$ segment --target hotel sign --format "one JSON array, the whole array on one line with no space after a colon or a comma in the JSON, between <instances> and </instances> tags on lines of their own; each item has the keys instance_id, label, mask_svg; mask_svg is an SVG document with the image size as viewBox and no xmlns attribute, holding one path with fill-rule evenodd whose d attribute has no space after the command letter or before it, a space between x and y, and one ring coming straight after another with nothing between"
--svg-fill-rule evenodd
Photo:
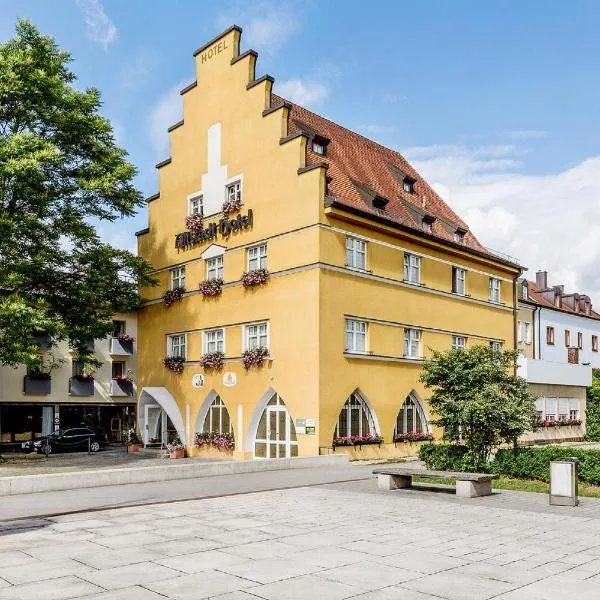
<instances>
[{"instance_id":1,"label":"hotel sign","mask_svg":"<svg viewBox=\"0 0 600 600\"><path fill-rule=\"evenodd\" d=\"M208 241L215 240L219 236L224 238L228 238L230 234L252 227L253 221L253 212L250 208L245 216L240 214L236 218L232 219L224 217L217 222L210 223L204 228L196 232L188 231L180 233L175 236L175 247L178 249L184 249Z\"/></svg>"}]
</instances>

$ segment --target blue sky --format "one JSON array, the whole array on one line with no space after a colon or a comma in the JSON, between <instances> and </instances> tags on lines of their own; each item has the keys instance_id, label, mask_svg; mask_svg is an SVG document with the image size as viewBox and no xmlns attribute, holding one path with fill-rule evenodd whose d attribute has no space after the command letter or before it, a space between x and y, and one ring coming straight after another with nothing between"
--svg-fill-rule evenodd
<instances>
[{"instance_id":1,"label":"blue sky","mask_svg":"<svg viewBox=\"0 0 600 600\"><path fill-rule=\"evenodd\" d=\"M156 191L155 163L169 155L166 128L180 118L179 88L194 79L193 51L233 23L243 26L242 49L253 48L259 52L258 74L268 73L276 77L275 91L405 154L486 245L520 258L533 274L538 267L551 271L550 280L600 296L600 144L600 2L580 0L562 3L532 0L489 2L474 0L370 1L213 2L125 0L4 0L0 17L0 39L11 37L17 16L27 17L72 53L79 86L98 86L104 98L103 113L113 121L117 137L139 169L138 186L148 196ZM135 247L133 232L147 225L143 210L136 218L102 229L107 240L125 247Z\"/></svg>"}]
</instances>

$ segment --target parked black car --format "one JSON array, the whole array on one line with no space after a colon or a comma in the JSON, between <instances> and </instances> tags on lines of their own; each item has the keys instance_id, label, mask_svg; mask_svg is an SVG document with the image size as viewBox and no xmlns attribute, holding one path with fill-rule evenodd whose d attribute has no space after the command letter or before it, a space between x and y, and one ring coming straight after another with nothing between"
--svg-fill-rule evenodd
<instances>
[{"instance_id":1,"label":"parked black car","mask_svg":"<svg viewBox=\"0 0 600 600\"><path fill-rule=\"evenodd\" d=\"M63 452L74 451L85 451L89 449L93 452L97 452L102 448L108 445L108 440L105 436L95 432L91 429L86 427L78 427L69 429L56 431L43 438L34 441L24 442L21 449L31 451L35 450L41 453Z\"/></svg>"}]
</instances>

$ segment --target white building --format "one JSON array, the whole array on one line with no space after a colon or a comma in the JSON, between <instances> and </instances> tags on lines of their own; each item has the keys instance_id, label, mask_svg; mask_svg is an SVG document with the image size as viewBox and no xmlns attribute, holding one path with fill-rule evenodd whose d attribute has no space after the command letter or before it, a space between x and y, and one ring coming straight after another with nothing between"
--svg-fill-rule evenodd
<instances>
[{"instance_id":1,"label":"white building","mask_svg":"<svg viewBox=\"0 0 600 600\"><path fill-rule=\"evenodd\" d=\"M538 420L546 425L529 436L528 440L564 439L581 439L585 434L585 416L586 388L591 385L592 369L600 367L599 341L600 337L600 315L594 311L589 296L577 293L565 293L563 285L548 286L547 271L536 273L536 281L521 280L520 285L519 312L517 327L518 346L522 353L518 373L529 381L531 392L538 397L536 404Z\"/></svg>"},{"instance_id":2,"label":"white building","mask_svg":"<svg viewBox=\"0 0 600 600\"><path fill-rule=\"evenodd\" d=\"M91 378L82 376L76 356L65 341L49 349L49 338L45 335L36 336L36 342L47 364L53 361L57 366L47 378L41 378L38 374L28 373L25 365L17 368L0 367L0 449L19 448L22 442L38 438L55 430L85 425L106 434L110 441L122 441L124 432L136 423L136 390L135 379L136 371L137 321L135 315L115 315L113 336L98 340L90 340L89 344L102 366L93 373Z\"/></svg>"}]
</instances>

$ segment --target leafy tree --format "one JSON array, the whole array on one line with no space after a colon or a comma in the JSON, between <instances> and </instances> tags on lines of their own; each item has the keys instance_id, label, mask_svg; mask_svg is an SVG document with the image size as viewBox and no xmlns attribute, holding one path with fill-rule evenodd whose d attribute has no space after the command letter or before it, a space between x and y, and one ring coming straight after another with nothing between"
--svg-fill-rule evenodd
<instances>
[{"instance_id":1,"label":"leafy tree","mask_svg":"<svg viewBox=\"0 0 600 600\"><path fill-rule=\"evenodd\" d=\"M586 439L590 441L600 441L600 370L593 370L592 385L587 390L586 417Z\"/></svg>"},{"instance_id":2,"label":"leafy tree","mask_svg":"<svg viewBox=\"0 0 600 600\"><path fill-rule=\"evenodd\" d=\"M151 285L150 265L131 253L103 243L96 232L94 222L111 222L134 214L143 201L132 182L136 169L126 158L126 151L116 146L110 122L98 113L101 103L99 91L93 88L82 91L73 87L76 77L69 69L70 55L58 48L51 37L43 36L27 20L18 20L15 37L0 46L0 364L39 366L39 353L31 338L37 332L51 333L54 343L68 339L83 361L94 362L85 343L87 339L105 337L111 330L113 313L133 310L139 305L138 285Z\"/></svg>"},{"instance_id":3,"label":"leafy tree","mask_svg":"<svg viewBox=\"0 0 600 600\"><path fill-rule=\"evenodd\" d=\"M475 468L482 468L489 459L493 449L503 443L515 443L518 437L532 428L535 421L535 398L529 393L526 381L514 374L518 351L495 351L486 346L477 346L467 349L459 349L442 352L434 351L432 359L426 360L420 377L426 388L433 390L428 402L437 418L433 423L444 428L444 439L454 442L462 442L467 448L466 462Z\"/></svg>"}]
</instances>

